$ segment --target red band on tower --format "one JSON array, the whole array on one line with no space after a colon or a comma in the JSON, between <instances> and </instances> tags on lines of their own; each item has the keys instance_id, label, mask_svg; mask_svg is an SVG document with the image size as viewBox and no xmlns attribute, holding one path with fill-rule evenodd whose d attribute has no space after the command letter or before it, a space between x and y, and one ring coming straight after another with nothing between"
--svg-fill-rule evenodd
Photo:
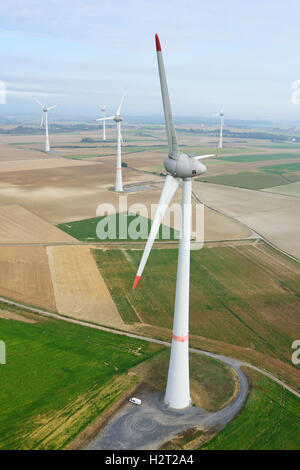
<instances>
[{"instance_id":1,"label":"red band on tower","mask_svg":"<svg viewBox=\"0 0 300 470\"><path fill-rule=\"evenodd\" d=\"M183 337L174 335L173 333L172 335L172 339L178 342L184 342L188 340L189 335L187 335Z\"/></svg>"}]
</instances>

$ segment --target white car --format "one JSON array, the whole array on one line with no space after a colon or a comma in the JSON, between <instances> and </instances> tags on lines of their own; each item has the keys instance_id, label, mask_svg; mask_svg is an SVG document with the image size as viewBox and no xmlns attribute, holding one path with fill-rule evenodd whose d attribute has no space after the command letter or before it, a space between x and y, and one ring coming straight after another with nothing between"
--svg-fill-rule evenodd
<instances>
[{"instance_id":1,"label":"white car","mask_svg":"<svg viewBox=\"0 0 300 470\"><path fill-rule=\"evenodd\" d=\"M141 405L142 401L141 403L141 400L135 397L131 397L129 400L129 402L130 402L137 405Z\"/></svg>"}]
</instances>

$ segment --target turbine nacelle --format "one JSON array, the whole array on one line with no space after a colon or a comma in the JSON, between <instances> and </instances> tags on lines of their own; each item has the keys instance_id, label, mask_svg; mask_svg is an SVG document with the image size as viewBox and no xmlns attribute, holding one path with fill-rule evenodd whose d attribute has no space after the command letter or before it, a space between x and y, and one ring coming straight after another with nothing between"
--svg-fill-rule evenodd
<instances>
[{"instance_id":1,"label":"turbine nacelle","mask_svg":"<svg viewBox=\"0 0 300 470\"><path fill-rule=\"evenodd\" d=\"M123 118L119 115L115 115L113 118L113 120L117 123L123 121Z\"/></svg>"},{"instance_id":2,"label":"turbine nacelle","mask_svg":"<svg viewBox=\"0 0 300 470\"><path fill-rule=\"evenodd\" d=\"M171 157L167 157L164 162L165 170L174 177L181 178L189 178L197 176L204 174L207 170L206 166L202 163L198 161L195 157L182 153L181 152L176 160Z\"/></svg>"}]
</instances>

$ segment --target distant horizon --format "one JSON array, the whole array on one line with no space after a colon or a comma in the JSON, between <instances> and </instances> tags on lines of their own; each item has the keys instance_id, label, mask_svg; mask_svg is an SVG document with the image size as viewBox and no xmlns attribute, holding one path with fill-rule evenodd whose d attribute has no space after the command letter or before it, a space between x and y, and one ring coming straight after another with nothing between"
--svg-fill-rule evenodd
<instances>
[{"instance_id":1,"label":"distant horizon","mask_svg":"<svg viewBox=\"0 0 300 470\"><path fill-rule=\"evenodd\" d=\"M290 129L294 128L300 130L300 117L298 121L282 120L281 121L260 119L231 119L225 119L224 128L229 127L243 127L274 128ZM33 125L40 125L40 114L33 113L31 114L10 115L6 116L0 115L0 125L24 126ZM159 114L151 114L147 115L128 115L124 116L123 125L157 125L164 126L164 116ZM64 123L90 124L100 128L101 124L93 121L92 116L82 114L77 116L65 115L57 116L49 112L49 125ZM202 125L219 127L219 119L213 118L206 116L191 116L178 115L173 117L175 125ZM114 127L114 124L108 123L106 127Z\"/></svg>"}]
</instances>

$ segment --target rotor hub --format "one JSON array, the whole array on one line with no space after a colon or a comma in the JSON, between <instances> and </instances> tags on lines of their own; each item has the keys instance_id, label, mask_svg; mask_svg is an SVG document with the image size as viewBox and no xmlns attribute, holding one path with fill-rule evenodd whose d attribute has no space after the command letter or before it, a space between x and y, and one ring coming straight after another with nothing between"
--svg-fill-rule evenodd
<instances>
[{"instance_id":1,"label":"rotor hub","mask_svg":"<svg viewBox=\"0 0 300 470\"><path fill-rule=\"evenodd\" d=\"M164 164L166 171L173 176L179 178L188 178L198 176L205 173L207 170L206 166L201 162L189 155L182 153L181 152L176 160L170 156L165 159Z\"/></svg>"}]
</instances>

